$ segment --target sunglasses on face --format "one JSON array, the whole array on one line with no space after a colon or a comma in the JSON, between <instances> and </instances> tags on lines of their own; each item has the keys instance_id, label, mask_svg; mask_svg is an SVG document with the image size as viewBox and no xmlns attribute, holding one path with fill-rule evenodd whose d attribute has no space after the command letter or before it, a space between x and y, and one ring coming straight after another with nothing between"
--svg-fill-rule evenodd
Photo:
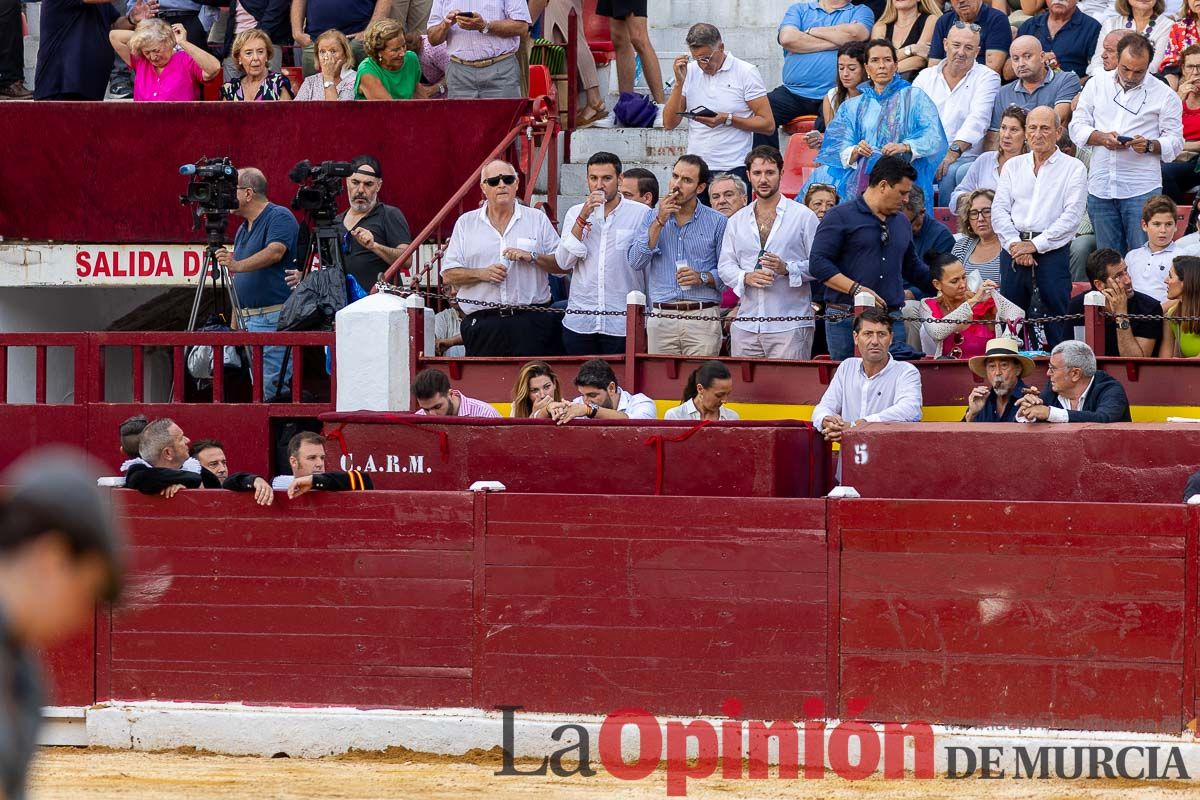
<instances>
[{"instance_id":1,"label":"sunglasses on face","mask_svg":"<svg viewBox=\"0 0 1200 800\"><path fill-rule=\"evenodd\" d=\"M502 182L506 185L512 185L516 182L517 176L513 174L505 174L483 179L483 183L491 187L498 187Z\"/></svg>"}]
</instances>

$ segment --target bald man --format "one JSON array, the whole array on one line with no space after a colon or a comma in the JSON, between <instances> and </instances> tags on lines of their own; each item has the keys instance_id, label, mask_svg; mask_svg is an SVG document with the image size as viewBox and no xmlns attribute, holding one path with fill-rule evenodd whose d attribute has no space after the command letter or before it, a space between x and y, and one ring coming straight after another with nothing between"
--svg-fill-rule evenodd
<instances>
[{"instance_id":1,"label":"bald man","mask_svg":"<svg viewBox=\"0 0 1200 800\"><path fill-rule=\"evenodd\" d=\"M217 261L231 273L242 313L241 323L247 331L274 333L282 306L290 295L285 273L295 268L299 225L290 209L269 202L267 180L260 170L251 167L238 170L237 193L238 208L232 212L245 220L235 234L233 252L223 247L216 254ZM290 363L286 374L280 379L286 347L266 347L263 351L263 396L265 401L271 402L289 394Z\"/></svg>"},{"instance_id":2,"label":"bald man","mask_svg":"<svg viewBox=\"0 0 1200 800\"><path fill-rule=\"evenodd\" d=\"M518 203L519 175L513 164L496 159L483 167L479 182L486 203L457 219L442 262L441 275L444 282L458 288L458 304L465 315L461 324L461 333L467 356L546 356L562 354L560 317L531 307L549 308L551 301L548 274L562 274L554 257L560 240L546 214Z\"/></svg>"},{"instance_id":3,"label":"bald man","mask_svg":"<svg viewBox=\"0 0 1200 800\"><path fill-rule=\"evenodd\" d=\"M1061 124L1065 125L1069 122L1072 111L1072 102L1082 89L1079 77L1069 70L1053 71L1046 66L1046 56L1041 43L1037 38L1028 35L1016 37L1011 47L1009 62L1016 76L1013 81L1001 86L994 99L990 127L984 145L985 150L996 149L1001 117L1005 109L1015 105L1028 111L1039 106L1053 107L1058 114Z\"/></svg>"}]
</instances>

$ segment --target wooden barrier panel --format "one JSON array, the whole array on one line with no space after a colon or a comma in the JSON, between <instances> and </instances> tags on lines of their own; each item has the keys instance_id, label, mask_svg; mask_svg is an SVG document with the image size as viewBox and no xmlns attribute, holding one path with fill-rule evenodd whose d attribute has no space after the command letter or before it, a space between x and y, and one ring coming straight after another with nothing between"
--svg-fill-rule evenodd
<instances>
[{"instance_id":1,"label":"wooden barrier panel","mask_svg":"<svg viewBox=\"0 0 1200 800\"><path fill-rule=\"evenodd\" d=\"M1194 692L1184 690L1195 641L1186 623L1196 610L1186 601L1185 577L1196 573L1186 562L1189 515L1185 506L856 500L836 503L831 513L831 535L841 539L840 673L842 710L854 696L870 697L869 717L961 725L1181 732Z\"/></svg>"},{"instance_id":2,"label":"wooden barrier panel","mask_svg":"<svg viewBox=\"0 0 1200 800\"><path fill-rule=\"evenodd\" d=\"M625 706L640 706L654 713L719 715L723 699L736 696L752 718L798 718L805 698L827 700L833 682L827 672L828 589L823 500L801 500L509 495L488 495L482 572L477 571L476 594L484 598L476 631L478 698L480 706L521 705L530 710L602 714Z\"/></svg>"}]
</instances>

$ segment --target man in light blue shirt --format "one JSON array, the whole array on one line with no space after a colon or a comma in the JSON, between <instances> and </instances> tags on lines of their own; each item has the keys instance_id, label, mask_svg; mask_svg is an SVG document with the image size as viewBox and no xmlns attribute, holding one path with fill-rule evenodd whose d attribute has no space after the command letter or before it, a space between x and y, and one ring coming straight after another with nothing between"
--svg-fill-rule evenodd
<instances>
[{"instance_id":1,"label":"man in light blue shirt","mask_svg":"<svg viewBox=\"0 0 1200 800\"><path fill-rule=\"evenodd\" d=\"M824 97L837 83L837 51L844 43L868 40L875 19L869 7L849 4L849 0L818 0L796 3L789 7L779 27L778 41L785 51L782 84L767 95L777 125L784 125L799 116L820 115ZM779 149L778 131L769 135L755 134L754 146L768 144Z\"/></svg>"},{"instance_id":2,"label":"man in light blue shirt","mask_svg":"<svg viewBox=\"0 0 1200 800\"><path fill-rule=\"evenodd\" d=\"M717 270L721 246L727 223L724 216L699 202L698 197L707 187L711 172L703 159L694 155L683 155L674 164L668 192L660 200L658 207L647 212L632 240L628 253L628 263L633 270L647 274L650 308L647 324L648 349L650 353L714 356L719 353L723 335L719 305L724 288Z\"/></svg>"}]
</instances>

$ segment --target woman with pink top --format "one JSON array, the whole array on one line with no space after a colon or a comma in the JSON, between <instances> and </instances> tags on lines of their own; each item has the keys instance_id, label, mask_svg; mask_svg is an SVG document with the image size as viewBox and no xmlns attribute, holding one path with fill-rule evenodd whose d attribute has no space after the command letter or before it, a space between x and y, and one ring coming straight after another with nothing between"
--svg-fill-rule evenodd
<instances>
[{"instance_id":1,"label":"woman with pink top","mask_svg":"<svg viewBox=\"0 0 1200 800\"><path fill-rule=\"evenodd\" d=\"M179 24L171 26L157 17L140 21L135 30L112 30L109 35L110 41L116 52L134 72L134 101L194 101L202 99L202 85L221 73L221 63L212 55L188 41L186 30Z\"/></svg>"}]
</instances>

